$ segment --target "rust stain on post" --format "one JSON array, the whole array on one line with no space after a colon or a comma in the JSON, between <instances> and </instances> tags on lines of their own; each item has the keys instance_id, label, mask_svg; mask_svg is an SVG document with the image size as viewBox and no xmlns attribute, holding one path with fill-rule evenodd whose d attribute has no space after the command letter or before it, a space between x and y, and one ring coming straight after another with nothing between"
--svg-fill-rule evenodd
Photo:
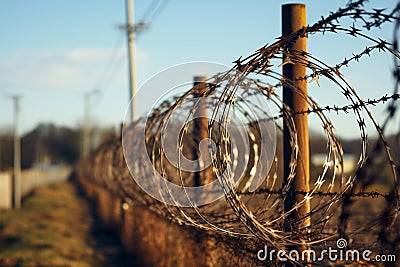
<instances>
[{"instance_id":1,"label":"rust stain on post","mask_svg":"<svg viewBox=\"0 0 400 267\"><path fill-rule=\"evenodd\" d=\"M309 179L310 175L309 168L309 146L308 123L308 118L307 114L295 115L293 118L296 129L298 141L298 156L297 161L296 174L292 183L291 191L303 191L310 192ZM286 35L296 31L306 26L306 6L303 4L287 4L282 6L282 34ZM297 229L292 229L293 227L291 223L286 224L286 230L289 231L295 230L310 226L310 217L304 218L305 215L310 212L310 202L308 201L286 217L286 222L303 218L295 227ZM308 105L306 99L298 93L287 87L283 87L283 100L294 112L308 109ZM292 64L283 64L283 76L289 80L296 80L294 79L306 76L306 66L298 63ZM288 177L290 171L289 164L292 151L290 141L290 133L285 124L284 131L284 177ZM289 56L292 50L301 51L306 51L306 47L307 37L302 37L288 46ZM303 200L305 196L299 195L288 196L285 200L285 211L292 209L296 203ZM294 85L307 96L307 80L295 81Z\"/></svg>"}]
</instances>

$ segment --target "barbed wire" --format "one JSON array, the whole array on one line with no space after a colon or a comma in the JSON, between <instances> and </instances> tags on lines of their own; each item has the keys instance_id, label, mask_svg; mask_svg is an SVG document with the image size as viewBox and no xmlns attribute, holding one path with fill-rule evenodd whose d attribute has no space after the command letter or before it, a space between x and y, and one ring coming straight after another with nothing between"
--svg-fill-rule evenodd
<instances>
[{"instance_id":1,"label":"barbed wire","mask_svg":"<svg viewBox=\"0 0 400 267\"><path fill-rule=\"evenodd\" d=\"M316 191L312 192L308 191L301 191L295 190L285 191L280 189L276 190L265 189L261 189L256 192L256 194L275 194L280 196L283 198L289 195L304 195L302 196L310 195L311 193L316 196L323 196L336 197L338 193L334 192L324 192ZM400 200L400 195L396 194L382 193L383 192L373 191L359 191L361 192L356 192L344 193L341 195L351 198L356 198L354 197L363 198L376 198L381 197L387 199L392 199L392 198ZM255 193L246 192L243 192L239 194L247 195Z\"/></svg>"},{"instance_id":2,"label":"barbed wire","mask_svg":"<svg viewBox=\"0 0 400 267\"><path fill-rule=\"evenodd\" d=\"M392 125L399 108L400 60L397 36L400 29L400 3L388 11L381 9L366 10L364 0L353 2L324 18L291 34L279 37L275 43L263 46L250 56L237 59L231 69L209 78L205 89L199 94L199 86L195 86L183 94L171 96L154 109L149 115L124 128L123 141L114 138L102 145L97 152L78 167L79 175L106 188L130 202L137 203L180 225L189 225L201 231L208 230L214 233L214 238L222 242L236 238L236 249L249 252L242 239L265 243L282 250L294 245L321 248L336 238L341 237L349 240L349 247L362 247L372 243L389 251L397 251L400 245L399 198L399 167L398 143L388 140L387 126ZM204 206L197 205L185 187L193 185L195 172L185 171L185 156L195 160L200 141L193 137L197 132L192 120L201 103L211 116L208 122L209 151L213 164L199 173L208 173L208 179L219 182L219 189L224 191L224 198ZM326 139L326 157L318 173L313 175L310 191L292 190L291 185L300 167L298 134L293 117L305 115L316 115ZM366 56L373 56L374 51L391 55L394 59L393 75L394 87L392 94L387 93L377 98L362 98L341 72L342 68L358 62ZM333 65L328 64L309 52L290 49L290 45L310 34L340 34L373 43L360 52L356 52ZM331 111L343 116L351 113L355 118L354 124L359 131L359 158L352 173L344 173L344 151L340 140L329 117ZM288 175L282 175L282 155L278 150L272 158L263 158L263 141L261 137L266 128L264 122L270 122L277 127L279 137L286 126L288 132L291 150ZM146 180L147 186L158 189L165 202L160 202L143 193L130 176L152 177L155 172L166 180L180 186L191 206L182 208L172 191L162 192L164 185L150 179ZM320 87L322 78L337 87L337 91L348 103L344 105L319 105L317 100L303 93L298 86L299 81L314 83ZM299 95L308 103L308 110L292 110L283 100L280 92L285 87ZM394 23L394 39L392 44L382 39L370 37L365 32L389 23ZM290 80L278 71L285 64L298 64L306 67L308 75ZM304 217L288 221L288 215L310 202L311 209ZM370 107L387 105L387 113L381 125L374 116ZM295 202L292 209L286 210L284 206L285 198L302 195L301 200ZM178 165L172 164L166 151L169 146L176 152ZM367 122L375 129L378 138L368 139ZM242 121L244 131L240 132L230 129L236 120ZM266 100L278 114L272 114L261 104ZM142 144L135 141L143 130L146 134ZM166 135L165 129L173 130L175 139ZM136 153L144 143L146 155ZM270 162L272 167L267 173L261 174ZM390 177L381 182L383 170ZM151 169L143 163L150 158L152 165ZM306 219L312 222L306 227L300 223ZM345 25L345 19L350 20L351 25ZM254 190L250 190L255 184L259 186ZM241 179L235 179L238 172ZM177 205L167 205L168 201ZM371 198L375 204L369 204Z\"/></svg>"}]
</instances>

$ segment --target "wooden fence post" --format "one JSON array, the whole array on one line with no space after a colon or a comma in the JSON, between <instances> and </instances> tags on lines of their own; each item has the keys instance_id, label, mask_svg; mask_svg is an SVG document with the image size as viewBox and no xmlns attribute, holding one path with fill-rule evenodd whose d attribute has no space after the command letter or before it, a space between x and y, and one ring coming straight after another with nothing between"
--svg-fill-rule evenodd
<instances>
[{"instance_id":1,"label":"wooden fence post","mask_svg":"<svg viewBox=\"0 0 400 267\"><path fill-rule=\"evenodd\" d=\"M201 99L195 111L195 118L193 122L194 123L193 132L193 137L195 141L193 148L193 156L200 156L198 153L198 148L200 151L200 141L209 138L208 131L207 106L205 99ZM207 184L211 182L213 177L211 165L203 170L195 173L194 180L194 185L195 187ZM194 76L194 87L197 89L194 95L196 97L200 97L207 89L206 76ZM203 169L203 164L210 162L210 158L209 154L205 154L207 155L202 155L202 159L199 165L199 169ZM208 151L208 141L202 143L202 151Z\"/></svg>"},{"instance_id":2,"label":"wooden fence post","mask_svg":"<svg viewBox=\"0 0 400 267\"><path fill-rule=\"evenodd\" d=\"M202 148L200 148L200 141L209 138L208 129L207 102L206 104L205 98L200 100L196 108L194 116L195 115L193 131L193 137L195 141L193 148L193 156L199 158L200 156L197 150L203 151L207 151L207 154L202 154L202 160L199 160L199 169L203 169L194 173L194 187L205 185L212 182L213 178L212 166L209 166L203 170L205 164L211 162L210 154L208 152L208 141L202 142ZM205 231L203 233L196 237L198 243L201 247L204 253L198 262L200 266L210 267L214 266L213 253L214 243ZM206 76L194 76L194 86L196 90L193 97L200 98L207 89ZM207 199L207 193L202 198Z\"/></svg>"},{"instance_id":3,"label":"wooden fence post","mask_svg":"<svg viewBox=\"0 0 400 267\"><path fill-rule=\"evenodd\" d=\"M308 123L308 114L293 115L294 124L296 128L298 143L298 152L296 173L290 189L291 192L298 191L310 192L309 180L310 176L309 165L309 146ZM300 29L306 26L306 6L303 4L286 4L282 6L282 34L287 35ZM309 227L311 222L310 217L304 218L310 211L310 202L308 201L289 214L285 219L286 231L292 231ZM305 95L307 95L307 79L298 80L297 78L306 77L306 65L297 63L293 60L294 64L283 64L283 77L294 82L292 83ZM308 103L304 97L287 86L283 87L283 100L294 112L308 109ZM289 166L292 150L290 142L290 133L285 124L284 129L284 177L288 177L290 170ZM286 212L292 209L296 204L304 199L304 195L297 194L289 195L285 198L284 208ZM289 55L285 55L284 57L290 56L291 51L306 51L306 37L301 37L295 42L289 45L288 49ZM296 225L296 229L293 228L292 220L300 221Z\"/></svg>"}]
</instances>

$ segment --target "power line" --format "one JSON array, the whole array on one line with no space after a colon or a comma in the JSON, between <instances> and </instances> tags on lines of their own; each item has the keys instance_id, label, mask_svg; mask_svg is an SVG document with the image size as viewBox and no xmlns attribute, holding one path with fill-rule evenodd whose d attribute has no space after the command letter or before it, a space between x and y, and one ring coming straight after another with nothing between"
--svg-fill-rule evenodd
<instances>
[{"instance_id":1,"label":"power line","mask_svg":"<svg viewBox=\"0 0 400 267\"><path fill-rule=\"evenodd\" d=\"M110 88L112 83L115 79L120 70L124 64L125 62L125 55L124 51L120 50L119 54L116 57L114 68L110 70L108 77L103 82L101 86L99 85L95 87L94 88L99 91L98 92L98 97L100 98L106 90ZM98 101L92 104L92 108L96 107L98 103Z\"/></svg>"},{"instance_id":2,"label":"power line","mask_svg":"<svg viewBox=\"0 0 400 267\"><path fill-rule=\"evenodd\" d=\"M102 84L106 84L107 79L104 79L108 70L110 69L116 60L116 58L118 58L121 56L123 36L119 34L119 37L115 43L106 64L105 64L104 68L101 73L98 77L96 82L94 84L93 88L97 88L101 89L105 86L101 86Z\"/></svg>"},{"instance_id":3,"label":"power line","mask_svg":"<svg viewBox=\"0 0 400 267\"><path fill-rule=\"evenodd\" d=\"M155 9L153 13L152 13L147 21L148 24L150 24L150 22L154 22L156 19L162 12L166 6L169 1L170 0L165 0L163 1L159 1L158 0L159 4Z\"/></svg>"},{"instance_id":4,"label":"power line","mask_svg":"<svg viewBox=\"0 0 400 267\"><path fill-rule=\"evenodd\" d=\"M137 21L139 21L136 25L136 27L146 26L147 28L153 22L154 22L156 18L160 15L166 6L169 1L170 0L163 0L165 1L157 0L153 0L141 17L142 18ZM140 31L136 32L139 33Z\"/></svg>"},{"instance_id":5,"label":"power line","mask_svg":"<svg viewBox=\"0 0 400 267\"><path fill-rule=\"evenodd\" d=\"M122 65L124 57L124 52L121 45L123 40L121 35L117 40L103 70L102 70L92 88L103 92L109 87L111 83L114 79ZM159 0L153 0L144 13L138 23L134 24L130 23L120 25L119 28L124 30L128 32L132 31L135 35L135 40L139 34L149 27L150 20L155 20L160 14L165 7L168 2L168 0L163 1ZM114 66L113 69L107 77L106 76L107 72Z\"/></svg>"},{"instance_id":6,"label":"power line","mask_svg":"<svg viewBox=\"0 0 400 267\"><path fill-rule=\"evenodd\" d=\"M151 16L155 11L155 10L159 4L160 0L153 0L144 13L139 21L145 22L143 21L150 21L146 18L152 17Z\"/></svg>"}]
</instances>

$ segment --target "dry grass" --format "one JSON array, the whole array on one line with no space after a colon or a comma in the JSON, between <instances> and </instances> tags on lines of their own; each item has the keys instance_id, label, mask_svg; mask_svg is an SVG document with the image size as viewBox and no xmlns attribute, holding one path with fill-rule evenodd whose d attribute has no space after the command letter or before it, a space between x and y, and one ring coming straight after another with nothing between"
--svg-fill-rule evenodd
<instances>
[{"instance_id":1,"label":"dry grass","mask_svg":"<svg viewBox=\"0 0 400 267\"><path fill-rule=\"evenodd\" d=\"M92 226L96 225L87 202L78 195L75 186L68 182L64 182L46 187L38 188L23 204L23 209L0 213L0 266L22 266L26 267L47 266L77 266L81 267L90 266L110 266L115 265L109 262L109 256L104 253L105 247L94 237ZM117 257L117 253L122 253L121 248L115 247L107 247L108 251L112 250L113 256ZM104 240L105 235L98 232Z\"/></svg>"}]
</instances>

